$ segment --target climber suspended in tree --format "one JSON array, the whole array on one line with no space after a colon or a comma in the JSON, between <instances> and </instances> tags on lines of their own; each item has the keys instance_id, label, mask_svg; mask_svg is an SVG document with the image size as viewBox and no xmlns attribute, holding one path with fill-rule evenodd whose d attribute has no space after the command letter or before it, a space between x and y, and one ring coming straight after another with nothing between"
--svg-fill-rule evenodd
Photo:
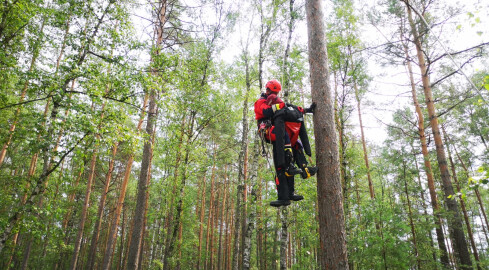
<instances>
[{"instance_id":1,"label":"climber suspended in tree","mask_svg":"<svg viewBox=\"0 0 489 270\"><path fill-rule=\"evenodd\" d=\"M284 103L277 95L281 89L280 83L276 80L271 80L266 85L266 92L261 94L261 96L254 104L255 115L258 125L258 131L263 139L267 142L272 144L273 148L273 157L276 174L275 181L277 188L278 196L278 200L270 202L272 206L281 206L290 204L290 200L297 201L302 200L303 196L294 194L294 175L299 174L305 179L310 177L317 172L317 167L309 167L304 152L311 157L311 150L303 116L306 113L313 113L315 104L306 109L290 104ZM294 162L299 168L294 167Z\"/></svg>"}]
</instances>

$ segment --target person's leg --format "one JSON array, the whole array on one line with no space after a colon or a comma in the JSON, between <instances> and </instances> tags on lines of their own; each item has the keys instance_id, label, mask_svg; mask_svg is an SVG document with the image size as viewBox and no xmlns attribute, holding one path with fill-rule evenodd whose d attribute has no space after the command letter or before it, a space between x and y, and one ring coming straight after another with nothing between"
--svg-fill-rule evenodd
<instances>
[{"instance_id":1,"label":"person's leg","mask_svg":"<svg viewBox=\"0 0 489 270\"><path fill-rule=\"evenodd\" d=\"M304 150L305 153L309 156L313 155L312 154L309 140L306 128L304 122L301 122L301 126L299 132L299 137L302 143Z\"/></svg>"},{"instance_id":2,"label":"person's leg","mask_svg":"<svg viewBox=\"0 0 489 270\"><path fill-rule=\"evenodd\" d=\"M275 150L275 157L276 167L280 167L285 169L285 172L288 176L302 173L301 171L294 166L293 158L293 154L291 146L291 141L289 135L285 130L285 124L283 114L278 114L274 119L274 128L272 132L275 134L275 140L274 144Z\"/></svg>"},{"instance_id":3,"label":"person's leg","mask_svg":"<svg viewBox=\"0 0 489 270\"><path fill-rule=\"evenodd\" d=\"M287 177L302 173L301 172L301 170L294 166L294 157L293 150L291 145L290 138L288 132L285 132L284 141L285 141L284 152L285 162L286 166L285 173Z\"/></svg>"},{"instance_id":4,"label":"person's leg","mask_svg":"<svg viewBox=\"0 0 489 270\"><path fill-rule=\"evenodd\" d=\"M285 158L284 154L285 148L285 123L283 119L283 117L279 116L280 117L275 117L273 122L274 128L272 132L275 134L274 150L275 156L274 160L276 165L276 167L285 167L286 163L285 162Z\"/></svg>"},{"instance_id":5,"label":"person's leg","mask_svg":"<svg viewBox=\"0 0 489 270\"><path fill-rule=\"evenodd\" d=\"M285 175L285 168L278 165L277 159L278 151L281 151L277 149L277 141L276 141L274 142L273 143L273 152L274 162L276 174L275 178L275 182L277 190L278 199L275 201L270 202L270 205L276 207L289 205L290 204L288 184L287 179ZM283 154L283 149L282 151L282 156Z\"/></svg>"},{"instance_id":6,"label":"person's leg","mask_svg":"<svg viewBox=\"0 0 489 270\"><path fill-rule=\"evenodd\" d=\"M301 178L306 179L316 174L317 172L317 167L307 167L308 163L303 151L301 142L297 141L293 148L293 152L295 161L298 166L301 170Z\"/></svg>"},{"instance_id":7,"label":"person's leg","mask_svg":"<svg viewBox=\"0 0 489 270\"><path fill-rule=\"evenodd\" d=\"M301 195L296 195L295 192L295 183L294 176L289 176L291 177L287 177L288 193L288 198L291 200L295 201L299 201L305 198Z\"/></svg>"}]
</instances>

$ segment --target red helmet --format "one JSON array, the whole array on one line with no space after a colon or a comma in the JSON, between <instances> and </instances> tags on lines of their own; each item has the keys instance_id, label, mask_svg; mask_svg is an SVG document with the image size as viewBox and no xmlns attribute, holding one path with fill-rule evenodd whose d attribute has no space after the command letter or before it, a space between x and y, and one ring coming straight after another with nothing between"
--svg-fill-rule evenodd
<instances>
[{"instance_id":1,"label":"red helmet","mask_svg":"<svg viewBox=\"0 0 489 270\"><path fill-rule=\"evenodd\" d=\"M265 87L271 91L277 93L281 91L281 85L279 81L274 79L267 82Z\"/></svg>"}]
</instances>

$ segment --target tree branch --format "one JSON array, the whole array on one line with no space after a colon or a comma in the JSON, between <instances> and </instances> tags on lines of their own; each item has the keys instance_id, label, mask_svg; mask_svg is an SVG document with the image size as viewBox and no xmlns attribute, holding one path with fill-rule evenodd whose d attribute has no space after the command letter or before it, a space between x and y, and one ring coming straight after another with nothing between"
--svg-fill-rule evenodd
<instances>
[{"instance_id":1,"label":"tree branch","mask_svg":"<svg viewBox=\"0 0 489 270\"><path fill-rule=\"evenodd\" d=\"M14 107L30 103L47 99L53 96L51 93L46 96L46 97L30 100L28 100L21 102L13 104L10 104L0 108L0 111L6 109L13 107Z\"/></svg>"},{"instance_id":2,"label":"tree branch","mask_svg":"<svg viewBox=\"0 0 489 270\"><path fill-rule=\"evenodd\" d=\"M489 45L489 42L486 42L463 50L457 52L449 53L445 53L439 56L430 62L433 63L445 57L450 55L452 56L460 54L466 52L476 49L479 49L484 47L488 45Z\"/></svg>"}]
</instances>

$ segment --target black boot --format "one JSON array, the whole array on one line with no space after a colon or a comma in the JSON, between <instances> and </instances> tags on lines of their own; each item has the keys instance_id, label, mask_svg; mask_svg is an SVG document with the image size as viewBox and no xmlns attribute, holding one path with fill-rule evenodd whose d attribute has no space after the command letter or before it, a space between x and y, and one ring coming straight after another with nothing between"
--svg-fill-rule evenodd
<instances>
[{"instance_id":1,"label":"black boot","mask_svg":"<svg viewBox=\"0 0 489 270\"><path fill-rule=\"evenodd\" d=\"M297 201L303 200L305 198L301 195L291 194L293 195L289 195L290 200Z\"/></svg>"},{"instance_id":2,"label":"black boot","mask_svg":"<svg viewBox=\"0 0 489 270\"><path fill-rule=\"evenodd\" d=\"M295 192L295 182L294 177L287 177L288 191L289 191L288 196L289 199L293 201L299 201L304 199L305 198L301 195L296 195Z\"/></svg>"},{"instance_id":3,"label":"black boot","mask_svg":"<svg viewBox=\"0 0 489 270\"><path fill-rule=\"evenodd\" d=\"M287 167L285 171L285 174L288 178L297 174L301 174L302 172L299 168L295 167L294 162L293 150L292 149L290 146L285 146L285 150L284 154Z\"/></svg>"},{"instance_id":4,"label":"black boot","mask_svg":"<svg viewBox=\"0 0 489 270\"><path fill-rule=\"evenodd\" d=\"M275 200L277 201L272 201L271 200L270 205L274 207L286 206L291 204L290 200Z\"/></svg>"},{"instance_id":5,"label":"black boot","mask_svg":"<svg viewBox=\"0 0 489 270\"><path fill-rule=\"evenodd\" d=\"M302 171L298 168L294 166L292 164L287 168L285 173L287 177L293 176L298 174L302 174Z\"/></svg>"},{"instance_id":6,"label":"black boot","mask_svg":"<svg viewBox=\"0 0 489 270\"><path fill-rule=\"evenodd\" d=\"M318 168L316 167L305 167L301 173L301 177L304 179L306 179L316 174L318 170Z\"/></svg>"},{"instance_id":7,"label":"black boot","mask_svg":"<svg viewBox=\"0 0 489 270\"><path fill-rule=\"evenodd\" d=\"M275 207L286 206L290 204L290 200L288 196L289 194L289 190L287 178L283 169L279 170L277 170L277 175L275 179L275 181L277 189L278 196L278 200L270 202L270 205Z\"/></svg>"}]
</instances>

